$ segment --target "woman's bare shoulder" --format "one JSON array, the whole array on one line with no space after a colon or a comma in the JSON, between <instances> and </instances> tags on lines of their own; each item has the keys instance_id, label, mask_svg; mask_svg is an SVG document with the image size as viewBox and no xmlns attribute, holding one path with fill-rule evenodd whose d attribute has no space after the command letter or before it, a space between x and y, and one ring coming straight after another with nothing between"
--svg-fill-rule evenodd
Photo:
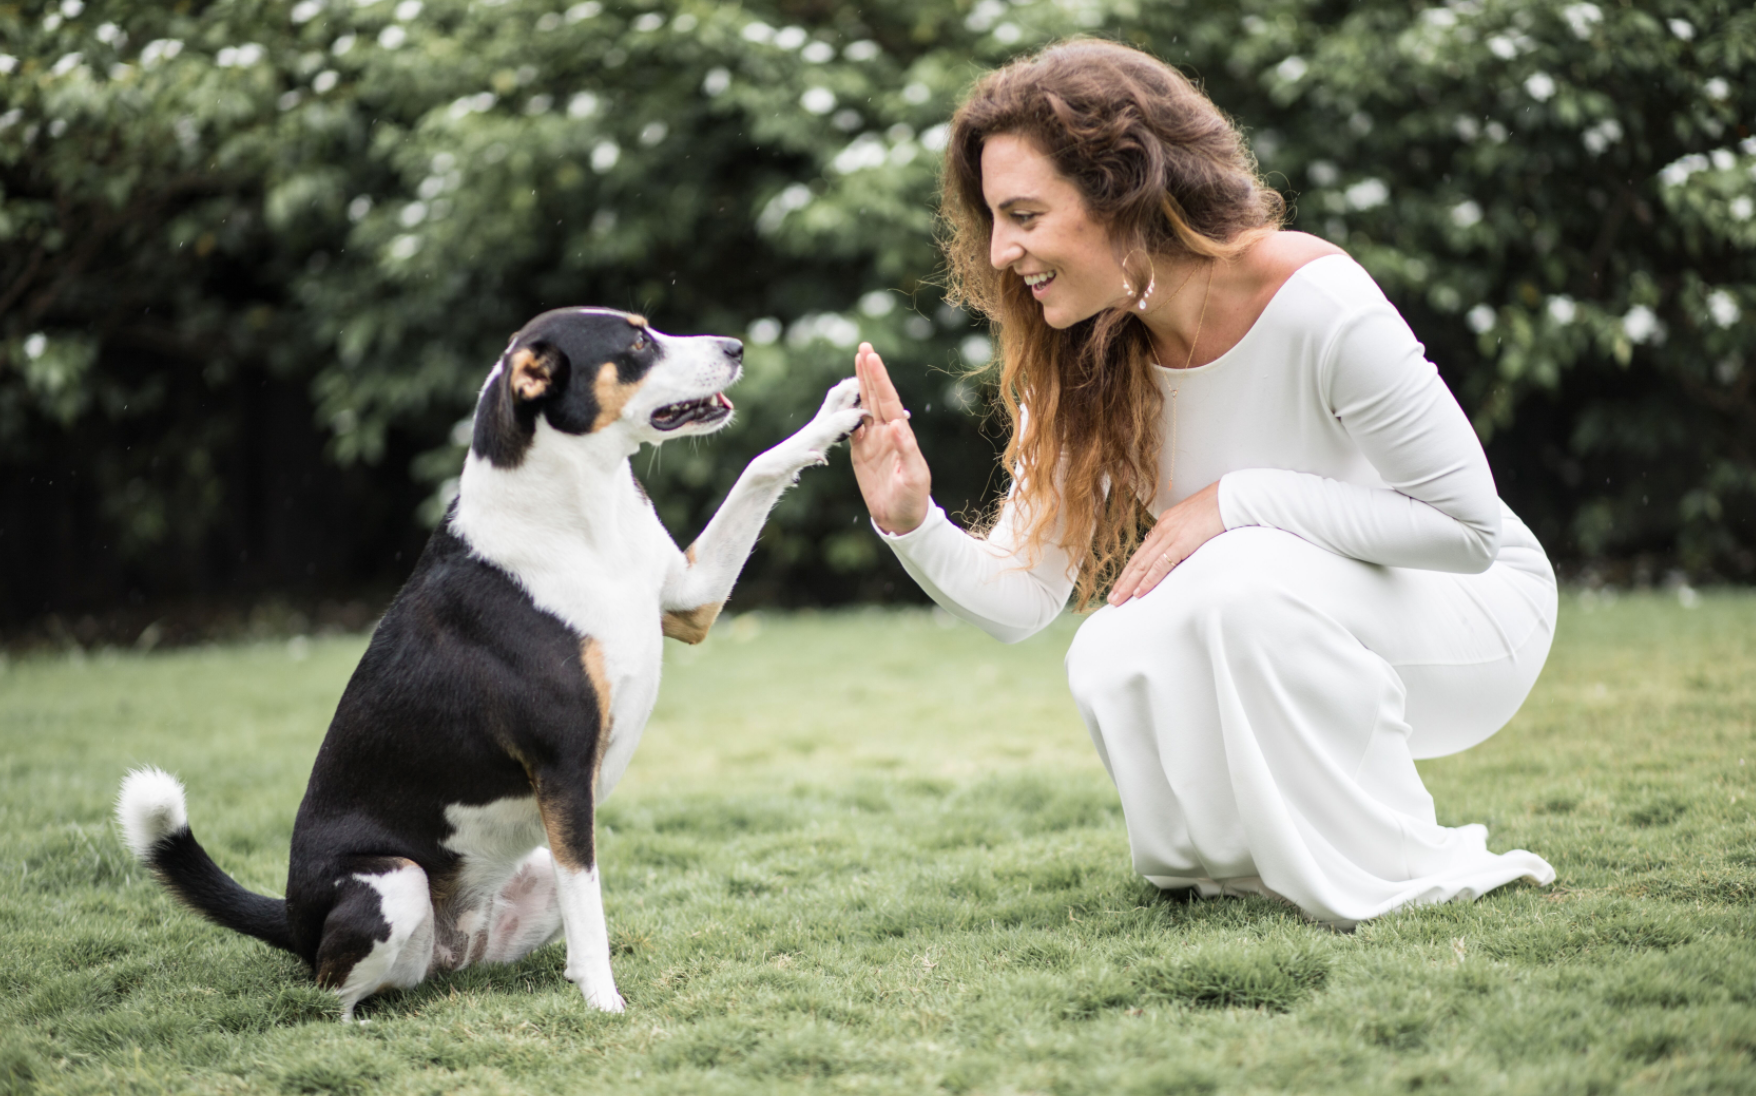
<instances>
[{"instance_id":1,"label":"woman's bare shoulder","mask_svg":"<svg viewBox=\"0 0 1756 1096\"><path fill-rule=\"evenodd\" d=\"M1264 277L1275 282L1282 282L1303 266L1319 258L1346 253L1341 247L1308 233L1283 230L1266 237L1247 253Z\"/></svg>"},{"instance_id":2,"label":"woman's bare shoulder","mask_svg":"<svg viewBox=\"0 0 1756 1096\"><path fill-rule=\"evenodd\" d=\"M1335 245L1311 234L1283 230L1264 237L1250 248L1241 258L1245 283L1253 287L1252 295L1259 305L1265 305L1299 269L1318 259L1333 255L1345 255L1346 251Z\"/></svg>"}]
</instances>

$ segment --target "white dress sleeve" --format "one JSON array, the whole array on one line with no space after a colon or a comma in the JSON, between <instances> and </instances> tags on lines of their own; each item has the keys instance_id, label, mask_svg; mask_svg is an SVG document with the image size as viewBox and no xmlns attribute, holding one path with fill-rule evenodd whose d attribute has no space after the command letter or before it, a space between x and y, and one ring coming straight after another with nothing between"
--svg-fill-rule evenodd
<instances>
[{"instance_id":1,"label":"white dress sleeve","mask_svg":"<svg viewBox=\"0 0 1756 1096\"><path fill-rule=\"evenodd\" d=\"M1323 356L1319 380L1326 405L1390 489L1346 483L1313 474L1270 468L1235 470L1220 478L1219 504L1226 529L1260 524L1291 532L1340 555L1376 564L1460 573L1484 572L1497 557L1502 511L1487 459L1474 429L1401 315L1383 298L1341 320Z\"/></svg>"},{"instance_id":2,"label":"white dress sleeve","mask_svg":"<svg viewBox=\"0 0 1756 1096\"><path fill-rule=\"evenodd\" d=\"M1055 543L1059 530L1051 530L1032 568L1023 567L1014 528L1015 508L1009 501L986 538L975 538L953 524L939 505L931 503L928 515L919 527L905 534L891 535L874 525L881 538L893 549L904 567L930 597L949 612L1007 643L1018 642L1043 629L1061 613L1074 584L1070 559Z\"/></svg>"}]
</instances>

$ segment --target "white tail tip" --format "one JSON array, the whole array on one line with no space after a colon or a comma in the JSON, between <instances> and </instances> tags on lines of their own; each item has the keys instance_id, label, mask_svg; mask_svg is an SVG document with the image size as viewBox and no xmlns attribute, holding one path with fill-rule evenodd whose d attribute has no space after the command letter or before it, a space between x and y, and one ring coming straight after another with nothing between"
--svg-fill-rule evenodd
<instances>
[{"instance_id":1,"label":"white tail tip","mask_svg":"<svg viewBox=\"0 0 1756 1096\"><path fill-rule=\"evenodd\" d=\"M165 837L188 828L185 794L182 784L171 774L150 766L131 771L124 780L117 798L116 815L126 844L136 857L144 861L153 847Z\"/></svg>"}]
</instances>

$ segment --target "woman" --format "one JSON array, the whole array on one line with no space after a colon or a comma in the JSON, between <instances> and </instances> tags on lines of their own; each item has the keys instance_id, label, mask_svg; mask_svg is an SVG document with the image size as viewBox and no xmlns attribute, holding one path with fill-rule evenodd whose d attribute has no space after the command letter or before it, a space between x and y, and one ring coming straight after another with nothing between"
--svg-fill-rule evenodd
<instances>
[{"instance_id":1,"label":"woman","mask_svg":"<svg viewBox=\"0 0 1756 1096\"><path fill-rule=\"evenodd\" d=\"M1412 333L1366 272L1332 244L1281 229L1282 200L1261 184L1238 130L1176 70L1126 46L1086 39L1058 45L982 78L954 118L943 178L952 294L996 325L1014 487L985 538L959 531L930 499L930 475L880 358L864 344L855 363L871 418L854 436L854 465L875 525L911 574L944 608L1009 643L1047 626L1076 588L1082 607L1107 587L1106 603L1083 624L1066 658L1070 688L1123 803L1135 869L1161 888L1282 896L1313 919L1343 926L1407 905L1474 897L1520 877L1551 883L1554 870L1531 852L1488 853L1484 827L1442 828L1412 761L1467 749L1499 729L1521 705L1547 655L1557 611L1554 575L1537 540L1498 499L1479 439Z\"/></svg>"}]
</instances>

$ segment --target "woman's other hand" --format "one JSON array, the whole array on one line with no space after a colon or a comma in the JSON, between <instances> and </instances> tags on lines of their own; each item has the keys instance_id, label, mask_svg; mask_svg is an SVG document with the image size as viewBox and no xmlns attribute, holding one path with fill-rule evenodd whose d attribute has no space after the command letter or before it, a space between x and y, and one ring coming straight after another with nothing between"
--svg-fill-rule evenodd
<instances>
[{"instance_id":1,"label":"woman's other hand","mask_svg":"<svg viewBox=\"0 0 1756 1096\"><path fill-rule=\"evenodd\" d=\"M905 411L880 357L867 342L860 345L854 362L861 389L861 405L870 416L851 436L852 464L868 509L879 528L893 535L911 532L925 520L930 506L930 472L916 442Z\"/></svg>"},{"instance_id":2,"label":"woman's other hand","mask_svg":"<svg viewBox=\"0 0 1756 1096\"><path fill-rule=\"evenodd\" d=\"M1149 592L1176 566L1209 540L1225 531L1218 501L1218 485L1217 481L1163 512L1123 570L1107 598L1110 605L1118 605Z\"/></svg>"}]
</instances>

